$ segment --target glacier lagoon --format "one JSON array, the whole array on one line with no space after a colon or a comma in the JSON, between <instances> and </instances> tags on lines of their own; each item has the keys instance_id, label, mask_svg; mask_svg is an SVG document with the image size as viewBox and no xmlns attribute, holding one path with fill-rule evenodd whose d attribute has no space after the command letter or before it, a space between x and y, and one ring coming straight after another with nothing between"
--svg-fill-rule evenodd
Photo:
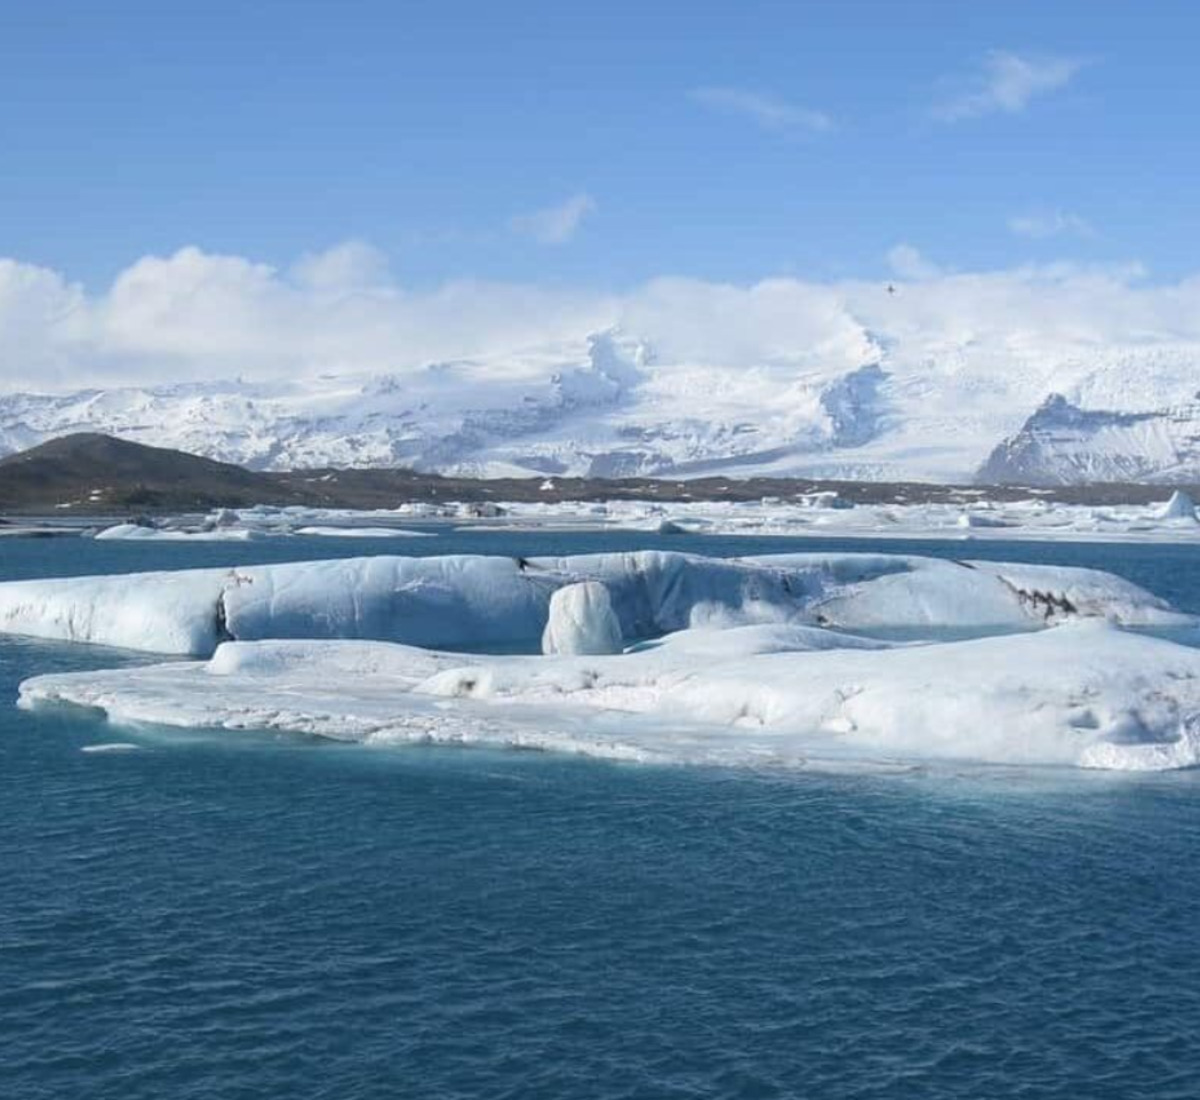
<instances>
[{"instance_id":1,"label":"glacier lagoon","mask_svg":"<svg viewBox=\"0 0 1200 1100\"><path fill-rule=\"evenodd\" d=\"M1192 1096L1200 1070L1190 1039L1200 1021L1200 975L1192 944L1200 893L1191 855L1200 832L1196 771L1140 777L1062 769L944 765L865 773L633 765L488 749L382 749L281 736L142 729L134 734L73 713L0 711L6 789L0 979L6 1024L1 1063L14 1095L719 1096ZM314 556L313 547L269 539L238 546L7 540L3 579L272 562ZM1200 610L1200 567L1190 546L972 544L971 557L1107 568L1191 611ZM492 553L534 556L680 545L650 534L450 533L377 547L388 554ZM155 661L126 651L0 638L0 673L9 699L26 676ZM686 549L710 555L875 549L866 544L692 538ZM885 551L960 557L963 545L888 541ZM328 538L320 556L360 556L363 540Z\"/></svg>"}]
</instances>

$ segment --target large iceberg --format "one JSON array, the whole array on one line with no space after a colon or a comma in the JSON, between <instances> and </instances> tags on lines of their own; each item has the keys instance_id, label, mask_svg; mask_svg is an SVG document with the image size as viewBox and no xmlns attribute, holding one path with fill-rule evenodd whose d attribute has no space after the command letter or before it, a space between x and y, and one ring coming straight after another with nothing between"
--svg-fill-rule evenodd
<instances>
[{"instance_id":1,"label":"large iceberg","mask_svg":"<svg viewBox=\"0 0 1200 1100\"><path fill-rule=\"evenodd\" d=\"M1043 631L936 644L890 644L805 625L771 624L686 631L609 656L476 656L364 641L273 641L223 644L210 661L37 677L21 685L22 705L72 704L101 711L116 723L191 727L280 730L379 743L414 742L482 743L545 748L624 759L800 767L817 761L947 759L1146 770L1193 766L1200 762L1200 650L1093 621L1067 624Z\"/></svg>"},{"instance_id":2,"label":"large iceberg","mask_svg":"<svg viewBox=\"0 0 1200 1100\"><path fill-rule=\"evenodd\" d=\"M869 554L793 554L718 560L680 553L642 552L555 558L375 557L241 568L18 582L0 585L0 629L51 638L112 644L208 660L33 678L20 688L24 706L65 703L101 710L116 722L238 729L274 729L357 740L481 742L541 747L633 759L798 765L815 760L946 758L1145 770L1200 764L1200 650L1120 628L1197 625L1131 582L1094 570Z\"/></svg>"},{"instance_id":3,"label":"large iceberg","mask_svg":"<svg viewBox=\"0 0 1200 1100\"><path fill-rule=\"evenodd\" d=\"M450 649L538 651L549 619L551 596L568 585L595 581L605 586L622 638L631 642L693 627L785 622L912 637L980 634L1031 629L1080 618L1101 618L1129 626L1193 622L1138 586L1109 574L1086 569L870 554L791 554L720 560L682 553L646 552L526 559L464 555L423 558L383 556L244 567L8 582L0 585L0 632L190 656L210 656L221 641L283 639L361 639Z\"/></svg>"}]
</instances>

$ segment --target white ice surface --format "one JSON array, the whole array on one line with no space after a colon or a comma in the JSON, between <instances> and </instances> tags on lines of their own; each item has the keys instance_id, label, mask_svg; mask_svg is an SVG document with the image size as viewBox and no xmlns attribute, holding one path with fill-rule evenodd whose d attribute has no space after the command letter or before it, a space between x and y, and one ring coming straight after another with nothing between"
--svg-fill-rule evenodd
<instances>
[{"instance_id":1,"label":"white ice surface","mask_svg":"<svg viewBox=\"0 0 1200 1100\"><path fill-rule=\"evenodd\" d=\"M430 537L429 532L420 532L397 528L381 527L331 526L315 525L298 528L293 533L300 536L352 538L410 538Z\"/></svg>"},{"instance_id":2,"label":"white ice surface","mask_svg":"<svg viewBox=\"0 0 1200 1100\"><path fill-rule=\"evenodd\" d=\"M597 580L606 586L624 639L634 641L693 626L793 622L902 634L977 633L1029 629L1075 617L1101 617L1125 624L1154 625L1192 621L1128 581L1092 570L869 554L790 554L732 560L646 550L634 553L527 559L473 556L418 558L387 556L217 569L0 583L0 632L206 657L220 641L290 638L384 640L424 646L481 650L537 650L546 626L552 593L568 584Z\"/></svg>"},{"instance_id":3,"label":"white ice surface","mask_svg":"<svg viewBox=\"0 0 1200 1100\"><path fill-rule=\"evenodd\" d=\"M37 677L21 685L21 703L28 707L66 703L102 711L114 723L285 731L379 743L410 742L479 743L541 748L633 760L798 766L820 761L947 759L1143 770L1189 767L1200 761L1200 650L1120 630L1100 622L1083 622L1038 632L938 644L890 647L839 638L816 627L771 625L687 632L621 655L580 657L471 657L384 643L279 641L223 644L211 661Z\"/></svg>"},{"instance_id":4,"label":"white ice surface","mask_svg":"<svg viewBox=\"0 0 1200 1100\"><path fill-rule=\"evenodd\" d=\"M73 642L95 643L168 654L203 656L211 653L222 637L218 613L221 593L230 576L227 570L213 569L7 582L0 585L0 632Z\"/></svg>"}]
</instances>

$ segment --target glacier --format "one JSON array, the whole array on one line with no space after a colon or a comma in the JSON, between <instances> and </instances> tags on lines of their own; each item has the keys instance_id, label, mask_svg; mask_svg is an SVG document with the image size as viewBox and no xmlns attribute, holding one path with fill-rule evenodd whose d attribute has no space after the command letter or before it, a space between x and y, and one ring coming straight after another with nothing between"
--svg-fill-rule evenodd
<instances>
[{"instance_id":1,"label":"glacier","mask_svg":"<svg viewBox=\"0 0 1200 1100\"><path fill-rule=\"evenodd\" d=\"M1200 481L1200 409L1195 400L1196 347L1190 343L1068 344L1024 342L1018 332L977 332L962 318L957 335L932 338L877 317L872 325L853 319L853 331L842 341L731 358L686 340L680 350L625 329L603 329L571 339L441 361L402 363L391 372L329 372L270 381L225 380L87 390L72 393L0 395L0 455L74 431L100 432L266 470L396 466L462 476L552 476L693 478L711 475L966 483L975 480L1057 485L1092 480Z\"/></svg>"}]
</instances>

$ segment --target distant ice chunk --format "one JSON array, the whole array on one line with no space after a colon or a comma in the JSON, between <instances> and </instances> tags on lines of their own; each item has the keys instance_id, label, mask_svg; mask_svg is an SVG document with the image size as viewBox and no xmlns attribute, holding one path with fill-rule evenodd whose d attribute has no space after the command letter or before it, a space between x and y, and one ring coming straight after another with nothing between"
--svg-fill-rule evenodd
<instances>
[{"instance_id":1,"label":"distant ice chunk","mask_svg":"<svg viewBox=\"0 0 1200 1100\"><path fill-rule=\"evenodd\" d=\"M261 537L261 533L253 529L219 526L197 530L151 527L133 523L123 523L106 528L96 533L94 538L100 540L139 540L162 541L245 541Z\"/></svg>"},{"instance_id":2,"label":"distant ice chunk","mask_svg":"<svg viewBox=\"0 0 1200 1100\"><path fill-rule=\"evenodd\" d=\"M413 538L432 537L430 533L413 531L399 528L379 527L331 526L315 525L298 528L293 533L300 536L354 538Z\"/></svg>"},{"instance_id":3,"label":"distant ice chunk","mask_svg":"<svg viewBox=\"0 0 1200 1100\"><path fill-rule=\"evenodd\" d=\"M836 490L825 490L804 494L799 497L799 503L804 507L812 509L831 510L849 510L855 507L854 502L841 496ZM770 502L776 506L780 503L777 498ZM768 501L764 499L763 503L767 505Z\"/></svg>"},{"instance_id":4,"label":"distant ice chunk","mask_svg":"<svg viewBox=\"0 0 1200 1100\"><path fill-rule=\"evenodd\" d=\"M1158 518L1169 520L1196 520L1195 504L1189 495L1181 490L1175 490L1169 500L1158 513Z\"/></svg>"},{"instance_id":5,"label":"distant ice chunk","mask_svg":"<svg viewBox=\"0 0 1200 1100\"><path fill-rule=\"evenodd\" d=\"M621 626L614 611L608 589L598 581L586 581L563 587L554 592L550 600L548 621L542 637L542 653L547 654L580 655L598 655L621 653L623 646Z\"/></svg>"},{"instance_id":6,"label":"distant ice chunk","mask_svg":"<svg viewBox=\"0 0 1200 1100\"><path fill-rule=\"evenodd\" d=\"M958 517L957 526L964 528L1002 528L1012 526L1009 522L1001 518L977 511L968 511L963 513Z\"/></svg>"},{"instance_id":7,"label":"distant ice chunk","mask_svg":"<svg viewBox=\"0 0 1200 1100\"><path fill-rule=\"evenodd\" d=\"M212 528L235 527L241 523L239 514L236 510L226 507L215 509L205 521L205 526Z\"/></svg>"}]
</instances>

